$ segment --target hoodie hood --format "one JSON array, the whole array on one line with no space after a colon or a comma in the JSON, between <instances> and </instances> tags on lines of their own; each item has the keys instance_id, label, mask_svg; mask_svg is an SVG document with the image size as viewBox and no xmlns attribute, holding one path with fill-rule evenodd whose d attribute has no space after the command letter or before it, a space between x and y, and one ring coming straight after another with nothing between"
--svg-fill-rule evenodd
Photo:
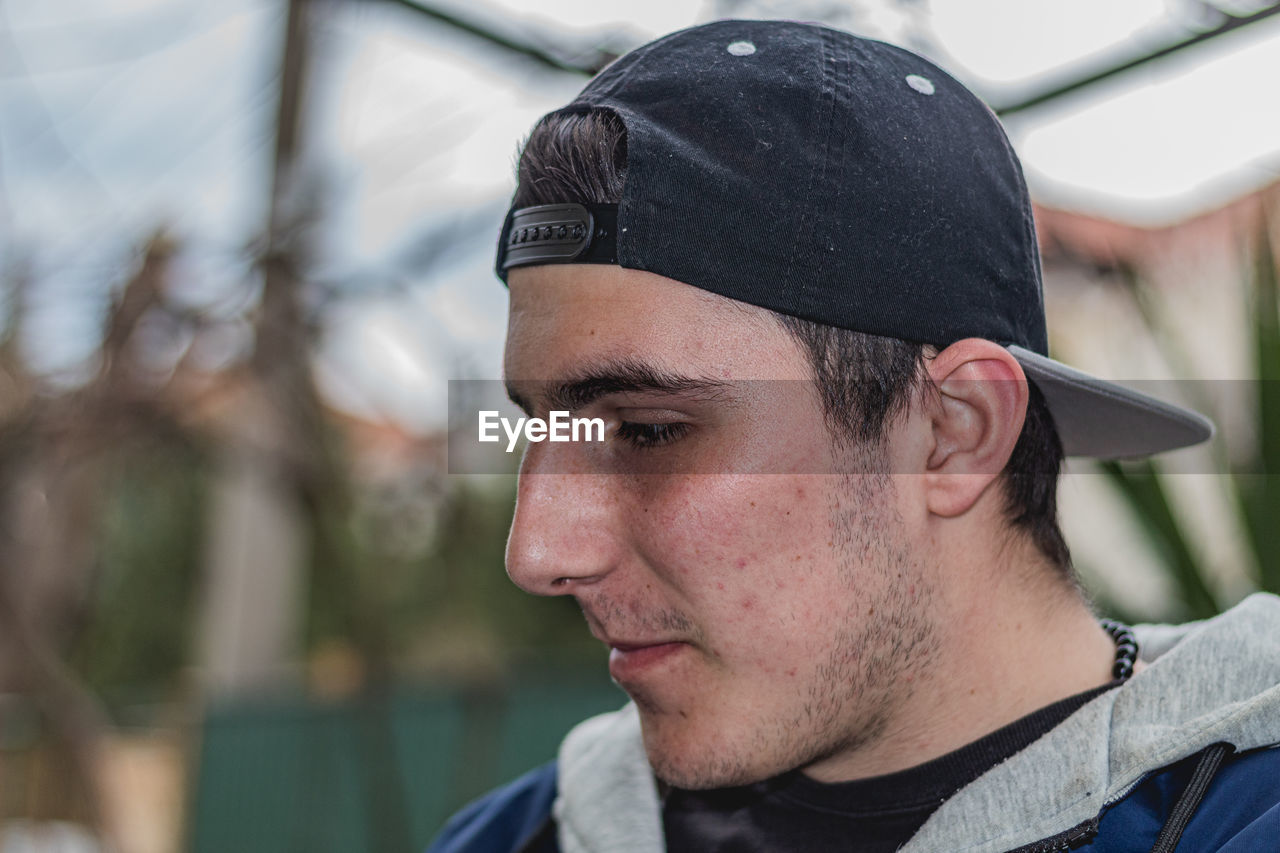
<instances>
[{"instance_id":1,"label":"hoodie hood","mask_svg":"<svg viewBox=\"0 0 1280 853\"><path fill-rule=\"evenodd\" d=\"M1135 626L1142 661L1150 664L1125 684L1094 699L1046 735L958 792L936 811L900 853L999 853L1058 834L1100 814L1106 806L1122 798L1146 775L1221 741L1232 744L1238 753L1280 743L1280 598L1258 593L1216 618L1179 626ZM664 849L659 797L643 747L637 710L630 704L619 711L588 720L574 729L563 742L559 757L559 792L554 808L563 853L655 853Z\"/></svg>"}]
</instances>

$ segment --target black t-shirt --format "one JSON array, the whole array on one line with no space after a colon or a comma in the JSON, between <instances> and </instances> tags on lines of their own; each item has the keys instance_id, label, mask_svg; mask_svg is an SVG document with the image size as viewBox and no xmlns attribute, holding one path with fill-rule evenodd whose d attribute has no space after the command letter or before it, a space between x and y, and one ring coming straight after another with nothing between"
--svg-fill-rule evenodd
<instances>
[{"instance_id":1,"label":"black t-shirt","mask_svg":"<svg viewBox=\"0 0 1280 853\"><path fill-rule=\"evenodd\" d=\"M705 791L668 790L663 802L663 820L669 853L729 853L785 853L789 851L855 851L859 853L891 853L907 842L944 801L990 769L1025 748L1096 696L1118 685L1118 681L1051 704L953 752L913 768L873 778L830 784L819 783L796 771L749 786Z\"/></svg>"}]
</instances>

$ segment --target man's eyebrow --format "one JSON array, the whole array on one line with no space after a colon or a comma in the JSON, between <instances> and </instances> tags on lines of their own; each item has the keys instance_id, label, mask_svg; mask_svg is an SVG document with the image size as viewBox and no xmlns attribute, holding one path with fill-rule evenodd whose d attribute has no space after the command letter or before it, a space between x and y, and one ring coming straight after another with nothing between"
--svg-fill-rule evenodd
<instances>
[{"instance_id":1,"label":"man's eyebrow","mask_svg":"<svg viewBox=\"0 0 1280 853\"><path fill-rule=\"evenodd\" d=\"M549 409L574 411L587 406L604 396L619 393L648 393L697 396L702 399L721 399L732 384L715 379L677 374L635 359L611 359L561 380L544 383L544 395ZM532 411L529 403L508 381L507 392L512 401L527 412Z\"/></svg>"}]
</instances>

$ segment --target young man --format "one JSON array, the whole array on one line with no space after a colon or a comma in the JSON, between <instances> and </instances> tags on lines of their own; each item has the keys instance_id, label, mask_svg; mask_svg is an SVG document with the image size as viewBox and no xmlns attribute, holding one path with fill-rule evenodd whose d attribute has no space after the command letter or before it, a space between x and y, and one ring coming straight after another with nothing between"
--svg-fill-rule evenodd
<instances>
[{"instance_id":1,"label":"young man","mask_svg":"<svg viewBox=\"0 0 1280 853\"><path fill-rule=\"evenodd\" d=\"M532 594L575 596L594 635L610 648L609 671L634 701L621 711L582 723L565 739L558 761L475 803L448 824L432 851L757 851L1272 850L1280 817L1280 706L1280 603L1261 595L1202 625L1138 631L1096 621L1075 584L1056 518L1055 483L1064 453L1113 457L1154 453L1207 439L1212 427L1199 416L1085 376L1047 358L1035 233L1020 168L993 114L942 70L903 50L804 23L725 21L676 33L621 58L592 81L573 104L542 119L523 152L517 193L500 241L498 268L512 295L505 365L510 396L533 416L560 409L606 422L605 442L531 443L524 457L506 564L512 579Z\"/></svg>"}]
</instances>

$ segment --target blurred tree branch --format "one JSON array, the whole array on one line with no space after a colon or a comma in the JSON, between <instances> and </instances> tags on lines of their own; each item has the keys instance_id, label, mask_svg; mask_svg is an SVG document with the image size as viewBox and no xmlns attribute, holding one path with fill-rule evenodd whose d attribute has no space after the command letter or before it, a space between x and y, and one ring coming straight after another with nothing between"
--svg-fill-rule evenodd
<instances>
[{"instance_id":1,"label":"blurred tree branch","mask_svg":"<svg viewBox=\"0 0 1280 853\"><path fill-rule=\"evenodd\" d=\"M591 47L575 48L546 39L539 44L519 40L501 33L492 27L455 15L414 0L381 0L401 7L512 53L526 58L551 69L588 76L592 76L635 44L625 44L616 36L607 36L589 40Z\"/></svg>"},{"instance_id":2,"label":"blurred tree branch","mask_svg":"<svg viewBox=\"0 0 1280 853\"><path fill-rule=\"evenodd\" d=\"M9 399L0 404L4 440L0 454L0 637L0 691L30 696L48 721L55 747L67 757L75 792L81 797L88 821L109 845L117 834L103 813L101 740L108 722L97 700L65 663L65 651L79 630L97 558L95 551L109 460L125 443L158 433L172 435L181 432L160 406L153 404L153 390L139 388L133 343L138 324L163 293L173 247L162 235L149 242L140 269L131 277L107 318L98 372L86 386L69 395L49 396L33 393L34 382L19 357L16 342L24 315L21 281L16 283L15 312L0 352L0 366L11 379Z\"/></svg>"},{"instance_id":3,"label":"blurred tree branch","mask_svg":"<svg viewBox=\"0 0 1280 853\"><path fill-rule=\"evenodd\" d=\"M252 490L231 490L213 504L212 529L277 543L274 549L249 556L256 564L247 571L236 543L213 550L207 570L210 584L225 590L213 598L232 605L210 611L208 651L226 650L224 690L260 689L281 672L271 666L295 659L302 636L298 622L281 611L304 599L304 571L327 572L333 585L342 590L350 637L362 654L367 673L362 694L364 792L373 817L371 847L391 853L407 853L412 844L390 720L390 652L382 604L371 584L362 582L350 533L351 503L344 452L325 415L312 370L313 331L303 306L314 224L323 216L322 200L302 180L305 120L315 0L289 0L281 69L271 192L260 264L264 287L255 325L249 389L240 417L233 417L219 477ZM266 513L244 517L241 497L253 493ZM269 648L239 641L246 635L269 638ZM286 554L285 566L271 559L273 554Z\"/></svg>"}]
</instances>

